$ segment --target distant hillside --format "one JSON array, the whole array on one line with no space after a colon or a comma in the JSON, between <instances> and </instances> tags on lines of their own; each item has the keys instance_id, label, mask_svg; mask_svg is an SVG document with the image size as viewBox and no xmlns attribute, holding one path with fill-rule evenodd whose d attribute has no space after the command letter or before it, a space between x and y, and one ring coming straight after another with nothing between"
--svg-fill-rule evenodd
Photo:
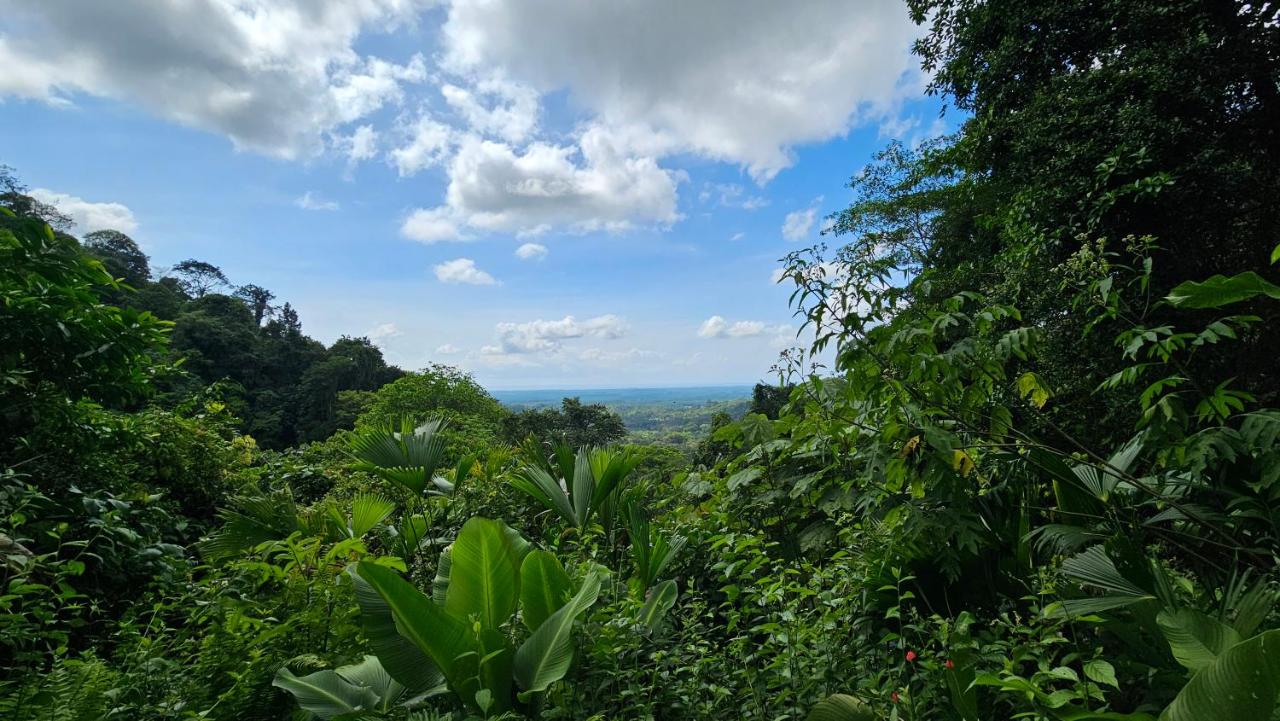
<instances>
[{"instance_id":1,"label":"distant hillside","mask_svg":"<svg viewBox=\"0 0 1280 721\"><path fill-rule=\"evenodd\" d=\"M495 398L513 410L547 406L558 406L563 398L576 397L586 404L596 403L612 406L626 406L656 404L682 405L686 407L698 406L710 402L750 399L752 391L752 385L716 385L711 386L652 388L578 389L512 390L489 391Z\"/></svg>"},{"instance_id":2,"label":"distant hillside","mask_svg":"<svg viewBox=\"0 0 1280 721\"><path fill-rule=\"evenodd\" d=\"M723 411L736 419L746 412L751 402L752 386L746 385L656 388L512 390L491 392L494 397L513 410L560 405L562 398L577 397L585 404L603 404L621 416L630 434L630 441L640 443L659 443L676 446L687 450L691 449L708 433L712 416Z\"/></svg>"}]
</instances>

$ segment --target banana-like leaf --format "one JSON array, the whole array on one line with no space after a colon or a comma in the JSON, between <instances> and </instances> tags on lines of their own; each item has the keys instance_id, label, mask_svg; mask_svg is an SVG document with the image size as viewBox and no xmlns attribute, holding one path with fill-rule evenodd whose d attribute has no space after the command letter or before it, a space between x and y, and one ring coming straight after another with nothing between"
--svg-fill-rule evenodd
<instances>
[{"instance_id":1,"label":"banana-like leaf","mask_svg":"<svg viewBox=\"0 0 1280 721\"><path fill-rule=\"evenodd\" d=\"M459 659L477 651L469 624L456 619L392 570L370 562L361 561L356 571L382 598L391 610L398 632L423 651L444 674L454 690L462 689L469 679L459 673Z\"/></svg>"},{"instance_id":2,"label":"banana-like leaf","mask_svg":"<svg viewBox=\"0 0 1280 721\"><path fill-rule=\"evenodd\" d=\"M1232 628L1202 613L1189 609L1161 611L1157 618L1157 622L1167 641L1176 660L1190 671L1198 671L1211 664L1221 654L1241 641L1239 634Z\"/></svg>"},{"instance_id":3,"label":"banana-like leaf","mask_svg":"<svg viewBox=\"0 0 1280 721\"><path fill-rule=\"evenodd\" d=\"M451 547L446 547L440 554L437 567L437 571L432 583L432 597L437 604L443 607L447 598L452 568Z\"/></svg>"},{"instance_id":4,"label":"banana-like leaf","mask_svg":"<svg viewBox=\"0 0 1280 721\"><path fill-rule=\"evenodd\" d=\"M324 720L366 713L374 713L380 710L380 698L378 693L368 686L352 683L333 670L322 670L300 677L295 675L285 666L276 672L272 685L287 691L294 696L300 707Z\"/></svg>"},{"instance_id":5,"label":"banana-like leaf","mask_svg":"<svg viewBox=\"0 0 1280 721\"><path fill-rule=\"evenodd\" d=\"M351 538L360 538L384 521L395 511L395 505L392 501L374 494L360 494L353 499L350 523L348 527Z\"/></svg>"},{"instance_id":6,"label":"banana-like leaf","mask_svg":"<svg viewBox=\"0 0 1280 721\"><path fill-rule=\"evenodd\" d=\"M638 625L651 635L656 633L660 630L668 612L673 608L678 596L678 589L675 580L668 580L655 585L648 593L645 603L642 608L638 620Z\"/></svg>"},{"instance_id":7,"label":"banana-like leaf","mask_svg":"<svg viewBox=\"0 0 1280 721\"><path fill-rule=\"evenodd\" d=\"M563 677L571 665L574 650L572 634L573 625L578 616L594 604L598 596L601 584L600 571L592 571L587 577L574 597L539 626L520 647L515 654L513 673L516 681L526 694L541 692Z\"/></svg>"},{"instance_id":8,"label":"banana-like leaf","mask_svg":"<svg viewBox=\"0 0 1280 721\"><path fill-rule=\"evenodd\" d=\"M854 697L844 694L834 694L821 701L812 708L806 717L806 721L877 721L877 716L866 704Z\"/></svg>"},{"instance_id":9,"label":"banana-like leaf","mask_svg":"<svg viewBox=\"0 0 1280 721\"><path fill-rule=\"evenodd\" d=\"M426 653L398 631L391 607L377 590L357 572L353 564L347 571L353 582L357 604L360 608L360 622L365 636L382 666L393 679L406 688L410 696L420 696L440 690L444 683L444 675Z\"/></svg>"},{"instance_id":10,"label":"banana-like leaf","mask_svg":"<svg viewBox=\"0 0 1280 721\"><path fill-rule=\"evenodd\" d=\"M521 565L521 579L520 596L522 616L525 626L531 631L535 630L564 605L573 595L572 582L558 559L551 553L535 549L527 555Z\"/></svg>"},{"instance_id":11,"label":"banana-like leaf","mask_svg":"<svg viewBox=\"0 0 1280 721\"><path fill-rule=\"evenodd\" d=\"M1229 648L1209 664L1200 669L1159 717L1161 721L1237 721L1270 719L1275 708L1277 695L1280 690L1280 630L1272 630L1249 638Z\"/></svg>"},{"instance_id":12,"label":"banana-like leaf","mask_svg":"<svg viewBox=\"0 0 1280 721\"><path fill-rule=\"evenodd\" d=\"M496 630L515 613L519 589L519 557L506 532L507 526L501 522L479 517L472 517L464 525L451 547L451 568L445 608L453 617L461 621L478 620L483 628Z\"/></svg>"}]
</instances>

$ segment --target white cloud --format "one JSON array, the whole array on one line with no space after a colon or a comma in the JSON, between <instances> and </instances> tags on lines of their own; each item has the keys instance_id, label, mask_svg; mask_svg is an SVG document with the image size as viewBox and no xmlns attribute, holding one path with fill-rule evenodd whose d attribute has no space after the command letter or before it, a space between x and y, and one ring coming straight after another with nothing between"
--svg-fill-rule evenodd
<instances>
[{"instance_id":1,"label":"white cloud","mask_svg":"<svg viewBox=\"0 0 1280 721\"><path fill-rule=\"evenodd\" d=\"M783 237L790 241L800 241L806 238L812 230L817 216L818 206L823 199L819 197L808 208L791 212L786 215L781 230Z\"/></svg>"},{"instance_id":2,"label":"white cloud","mask_svg":"<svg viewBox=\"0 0 1280 721\"><path fill-rule=\"evenodd\" d=\"M563 340L587 337L603 339L614 339L622 337L627 331L625 322L619 316L608 314L579 321L570 315L558 320L536 320L523 323L500 323L495 327L498 345L484 347L481 352L489 355L546 352L559 350Z\"/></svg>"},{"instance_id":3,"label":"white cloud","mask_svg":"<svg viewBox=\"0 0 1280 721\"><path fill-rule=\"evenodd\" d=\"M730 241L733 242L739 241L745 238L745 233L741 232L737 232L730 237Z\"/></svg>"},{"instance_id":4,"label":"white cloud","mask_svg":"<svg viewBox=\"0 0 1280 721\"><path fill-rule=\"evenodd\" d=\"M769 199L762 196L752 195L747 195L743 186L735 183L717 183L715 184L705 184L703 189L699 194L699 200L705 203L715 199L717 205L725 207L737 208L747 210L755 210L769 205Z\"/></svg>"},{"instance_id":5,"label":"white cloud","mask_svg":"<svg viewBox=\"0 0 1280 721\"><path fill-rule=\"evenodd\" d=\"M792 163L791 146L840 136L854 123L888 115L911 81L905 77L915 66L908 47L918 32L898 0L818 0L802 3L778 3L771 0L712 0L671 4L658 13L647 3L530 3L519 0L453 0L444 29L446 66L461 74L504 69L506 76L546 93L567 88L571 101L595 114L597 122L612 132L643 133L664 144L663 153L687 151L744 165L755 179L764 181Z\"/></svg>"},{"instance_id":6,"label":"white cloud","mask_svg":"<svg viewBox=\"0 0 1280 721\"><path fill-rule=\"evenodd\" d=\"M404 130L408 138L408 142L392 151L390 155L401 177L411 176L424 169L442 164L448 157L454 141L455 131L449 126L436 120L427 112L423 112L413 124Z\"/></svg>"},{"instance_id":7,"label":"white cloud","mask_svg":"<svg viewBox=\"0 0 1280 721\"><path fill-rule=\"evenodd\" d=\"M598 348L586 348L577 356L580 360L597 365L608 367L614 367L627 362L639 360L655 360L663 357L662 353L638 348L633 348L623 351L614 351Z\"/></svg>"},{"instance_id":8,"label":"white cloud","mask_svg":"<svg viewBox=\"0 0 1280 721\"><path fill-rule=\"evenodd\" d=\"M356 128L354 132L340 141L339 145L344 148L350 164L354 164L374 158L378 153L379 135L372 125L363 125Z\"/></svg>"},{"instance_id":9,"label":"white cloud","mask_svg":"<svg viewBox=\"0 0 1280 721\"><path fill-rule=\"evenodd\" d=\"M308 191L295 200L295 204L300 208L307 210L320 211L335 211L339 209L339 204L335 201L328 201L318 198L312 191Z\"/></svg>"},{"instance_id":10,"label":"white cloud","mask_svg":"<svg viewBox=\"0 0 1280 721\"><path fill-rule=\"evenodd\" d=\"M496 285L499 283L490 274L478 268L473 260L468 258L458 258L434 266L434 273L438 280L445 283L480 285Z\"/></svg>"},{"instance_id":11,"label":"white cloud","mask_svg":"<svg viewBox=\"0 0 1280 721\"><path fill-rule=\"evenodd\" d=\"M713 315L702 324L698 332L699 337L717 337L723 334L727 326L726 320L721 316L717 315Z\"/></svg>"},{"instance_id":12,"label":"white cloud","mask_svg":"<svg viewBox=\"0 0 1280 721\"><path fill-rule=\"evenodd\" d=\"M467 88L446 83L439 89L446 102L464 119L471 130L515 143L524 141L536 129L539 106L537 92L531 88L499 77L488 77Z\"/></svg>"},{"instance_id":13,"label":"white cloud","mask_svg":"<svg viewBox=\"0 0 1280 721\"><path fill-rule=\"evenodd\" d=\"M136 231L138 225L131 210L123 204L114 202L90 202L78 197L41 188L30 190L30 195L38 201L53 206L71 218L79 232L84 233L107 229L116 230L127 234Z\"/></svg>"},{"instance_id":14,"label":"white cloud","mask_svg":"<svg viewBox=\"0 0 1280 721\"><path fill-rule=\"evenodd\" d=\"M762 321L748 320L741 320L730 323L723 317L719 315L713 315L702 323L698 331L699 336L705 338L741 338L761 336L767 333L781 333L791 331L790 326L784 325L776 325L772 326Z\"/></svg>"},{"instance_id":15,"label":"white cloud","mask_svg":"<svg viewBox=\"0 0 1280 721\"><path fill-rule=\"evenodd\" d=\"M446 343L435 348L435 353L441 355L455 355L461 352L460 348L450 343Z\"/></svg>"},{"instance_id":16,"label":"white cloud","mask_svg":"<svg viewBox=\"0 0 1280 721\"><path fill-rule=\"evenodd\" d=\"M515 250L515 255L522 260L539 260L543 258L548 254L547 246L537 243L528 242L521 245Z\"/></svg>"},{"instance_id":17,"label":"white cloud","mask_svg":"<svg viewBox=\"0 0 1280 721\"><path fill-rule=\"evenodd\" d=\"M383 341L404 335L395 323L382 323L367 333L369 339L375 344L380 345Z\"/></svg>"},{"instance_id":18,"label":"white cloud","mask_svg":"<svg viewBox=\"0 0 1280 721\"><path fill-rule=\"evenodd\" d=\"M413 21L430 0L273 0L192 0L185 2L44 0L8 8L6 20L25 31L0 38L0 95L15 95L61 104L71 103L77 92L127 101L182 124L226 135L237 147L285 158L309 157L323 149L325 134L403 99L404 85L426 81L426 62L420 54L404 65L357 53L354 42L364 31L390 28Z\"/></svg>"},{"instance_id":19,"label":"white cloud","mask_svg":"<svg viewBox=\"0 0 1280 721\"><path fill-rule=\"evenodd\" d=\"M463 139L448 168L450 179L444 206L415 210L403 231L406 236L425 242L461 238L466 231L536 234L555 226L577 231L624 230L636 223L671 223L677 220L676 187L682 174L660 168L652 158L631 156L595 129L587 129L576 145L557 145L538 141L518 150L509 145L472 136Z\"/></svg>"},{"instance_id":20,"label":"white cloud","mask_svg":"<svg viewBox=\"0 0 1280 721\"><path fill-rule=\"evenodd\" d=\"M427 244L445 241L459 241L467 239L461 232L447 208L430 209L416 209L407 217L401 227L401 233L406 237Z\"/></svg>"}]
</instances>

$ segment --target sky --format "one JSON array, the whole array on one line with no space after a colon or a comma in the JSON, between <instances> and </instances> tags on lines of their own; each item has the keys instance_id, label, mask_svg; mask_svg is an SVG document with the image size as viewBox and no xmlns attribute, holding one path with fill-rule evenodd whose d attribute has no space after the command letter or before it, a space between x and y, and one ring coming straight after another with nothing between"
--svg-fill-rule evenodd
<instances>
[{"instance_id":1,"label":"sky","mask_svg":"<svg viewBox=\"0 0 1280 721\"><path fill-rule=\"evenodd\" d=\"M433 362L459 366L493 389L624 387L751 383L768 377L781 349L805 342L787 301L791 290L774 282L779 257L821 241L826 217L850 203L849 179L892 139L912 144L947 131L956 122L930 97L909 45L919 33L901 0L775 2L771 0L157 0L0 0L0 164L12 166L34 195L73 217L78 235L107 227L129 233L150 256L153 270L193 257L219 265L233 283L262 285L298 309L306 333L328 343L344 335L370 337L391 362L412 370Z\"/></svg>"}]
</instances>

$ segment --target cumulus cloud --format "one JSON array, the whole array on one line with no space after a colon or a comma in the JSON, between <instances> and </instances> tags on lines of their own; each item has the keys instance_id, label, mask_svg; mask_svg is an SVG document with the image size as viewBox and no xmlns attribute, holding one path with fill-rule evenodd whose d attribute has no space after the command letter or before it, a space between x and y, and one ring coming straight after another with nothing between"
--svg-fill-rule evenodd
<instances>
[{"instance_id":1,"label":"cumulus cloud","mask_svg":"<svg viewBox=\"0 0 1280 721\"><path fill-rule=\"evenodd\" d=\"M325 133L403 99L404 85L426 81L426 62L420 54L401 64L358 54L353 44L365 29L384 29L412 21L429 0L279 0L269 3L246 0L194 0L178 3L125 0L86 3L75 0L44 0L8 10L8 20L30 31L0 37L0 96L13 95L69 105L77 92L131 102L182 124L227 135L237 147L285 158L308 157L323 149Z\"/></svg>"},{"instance_id":2,"label":"cumulus cloud","mask_svg":"<svg viewBox=\"0 0 1280 721\"><path fill-rule=\"evenodd\" d=\"M446 343L439 346L435 349L436 354L443 355L455 355L461 352L460 348L450 343Z\"/></svg>"},{"instance_id":3,"label":"cumulus cloud","mask_svg":"<svg viewBox=\"0 0 1280 721\"><path fill-rule=\"evenodd\" d=\"M792 163L791 146L841 135L854 123L887 115L906 87L914 64L908 49L917 32L901 2L886 0L778 3L767 0L716 0L669 4L659 14L647 3L530 3L519 0L453 0L444 29L446 64L460 74L496 68L544 93L568 89L571 100L593 112L602 125L612 128L638 127L668 152L688 151L744 165L756 180L766 180Z\"/></svg>"},{"instance_id":4,"label":"cumulus cloud","mask_svg":"<svg viewBox=\"0 0 1280 721\"><path fill-rule=\"evenodd\" d=\"M327 201L320 198L311 191L307 191L301 196L295 200L295 204L300 208L307 210L320 211L335 211L339 209L339 204L335 201Z\"/></svg>"},{"instance_id":5,"label":"cumulus cloud","mask_svg":"<svg viewBox=\"0 0 1280 721\"><path fill-rule=\"evenodd\" d=\"M439 89L448 105L454 109L473 131L515 143L525 140L536 127L539 107L538 93L531 88L499 77L489 77L476 82L470 87L462 87L452 84L445 84Z\"/></svg>"},{"instance_id":6,"label":"cumulus cloud","mask_svg":"<svg viewBox=\"0 0 1280 721\"><path fill-rule=\"evenodd\" d=\"M515 250L515 255L522 260L539 260L545 257L548 253L548 248L544 245L537 243L529 242L521 245Z\"/></svg>"},{"instance_id":7,"label":"cumulus cloud","mask_svg":"<svg viewBox=\"0 0 1280 721\"><path fill-rule=\"evenodd\" d=\"M444 206L415 210L402 230L407 237L424 242L462 238L470 231L487 232L537 233L556 226L576 231L623 230L638 222L669 223L677 221L676 187L682 175L660 168L654 159L630 156L597 130L588 130L575 146L535 142L521 149L472 135L463 139L447 170L450 178Z\"/></svg>"},{"instance_id":8,"label":"cumulus cloud","mask_svg":"<svg viewBox=\"0 0 1280 721\"><path fill-rule=\"evenodd\" d=\"M456 132L449 126L437 120L428 112L424 112L410 125L401 132L408 138L405 143L391 151L391 158L396 166L401 177L411 176L424 169L442 164L448 158Z\"/></svg>"},{"instance_id":9,"label":"cumulus cloud","mask_svg":"<svg viewBox=\"0 0 1280 721\"><path fill-rule=\"evenodd\" d=\"M810 234L817 218L818 206L823 198L819 197L810 207L788 213L785 218L781 230L783 237L789 241L802 241Z\"/></svg>"},{"instance_id":10,"label":"cumulus cloud","mask_svg":"<svg viewBox=\"0 0 1280 721\"><path fill-rule=\"evenodd\" d=\"M434 273L438 280L445 283L479 285L497 285L498 281L488 273L478 268L473 260L468 258L458 258L434 266Z\"/></svg>"},{"instance_id":11,"label":"cumulus cloud","mask_svg":"<svg viewBox=\"0 0 1280 721\"><path fill-rule=\"evenodd\" d=\"M76 228L83 234L98 230L109 229L127 233L135 232L138 225L131 210L123 204L114 202L90 202L79 197L42 188L37 188L30 191L30 195L38 201L53 206L71 218Z\"/></svg>"},{"instance_id":12,"label":"cumulus cloud","mask_svg":"<svg viewBox=\"0 0 1280 721\"><path fill-rule=\"evenodd\" d=\"M483 347L482 353L491 355L547 352L559 350L564 340L580 338L617 339L626 333L626 324L619 316L608 314L579 321L570 314L559 320L536 320L523 323L501 322L495 327L497 344Z\"/></svg>"},{"instance_id":13,"label":"cumulus cloud","mask_svg":"<svg viewBox=\"0 0 1280 721\"><path fill-rule=\"evenodd\" d=\"M705 338L741 338L761 336L767 333L785 333L791 330L789 326L783 325L770 325L762 321L750 320L741 320L731 323L719 315L713 315L703 322L698 331L699 336Z\"/></svg>"}]
</instances>

